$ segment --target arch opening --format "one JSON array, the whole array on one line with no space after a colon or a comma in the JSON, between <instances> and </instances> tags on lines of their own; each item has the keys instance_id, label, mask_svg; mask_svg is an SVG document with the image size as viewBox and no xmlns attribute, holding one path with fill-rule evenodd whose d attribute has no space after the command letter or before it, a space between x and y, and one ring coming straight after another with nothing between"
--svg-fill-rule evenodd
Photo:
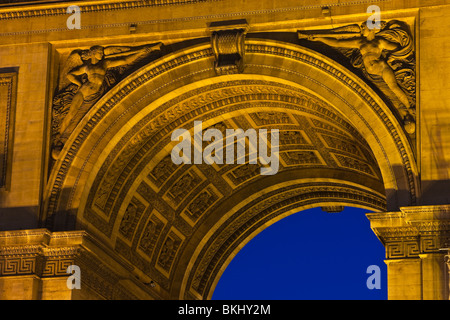
<instances>
[{"instance_id":1,"label":"arch opening","mask_svg":"<svg viewBox=\"0 0 450 320\"><path fill-rule=\"evenodd\" d=\"M385 300L387 296L387 267L384 262L385 256L384 246L370 230L370 223L365 215L369 210L353 207L339 208L340 212L327 212L330 208L315 207L303 210L286 217L267 227L242 247L223 269L211 296L211 300L307 300L311 299L316 300ZM376 266L380 269L376 279L369 279L373 272L367 272Z\"/></svg>"},{"instance_id":2,"label":"arch opening","mask_svg":"<svg viewBox=\"0 0 450 320\"><path fill-rule=\"evenodd\" d=\"M59 214L75 216L76 227L85 230L114 250L117 255L131 263L136 273L148 277L157 284L161 298L203 299L210 298L219 276L235 250L267 226L301 208L353 206L381 212L401 205L414 203L416 195L416 172L405 134L386 105L365 83L331 60L299 46L271 41L249 40L244 74L216 76L212 64L213 55L208 44L202 44L157 60L135 72L102 97L83 119L70 137L52 171L50 188L47 192L47 219L56 228L67 228L68 220L54 220ZM173 131L181 128L194 132L194 122L201 120L204 129L280 130L279 154L280 168L276 175L260 176L261 164L174 164L170 156L174 143L170 137Z\"/></svg>"}]
</instances>

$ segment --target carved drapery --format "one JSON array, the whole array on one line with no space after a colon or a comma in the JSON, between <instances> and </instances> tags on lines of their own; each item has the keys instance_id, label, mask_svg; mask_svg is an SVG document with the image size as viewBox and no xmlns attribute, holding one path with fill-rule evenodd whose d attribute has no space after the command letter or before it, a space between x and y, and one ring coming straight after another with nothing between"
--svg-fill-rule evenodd
<instances>
[{"instance_id":1,"label":"carved drapery","mask_svg":"<svg viewBox=\"0 0 450 320\"><path fill-rule=\"evenodd\" d=\"M76 126L96 102L125 76L138 65L148 61L147 57L154 51L160 51L162 43L137 47L114 46L106 47L98 46L94 46L89 49L72 51L61 68L60 72L58 88L53 100L52 115L52 156L56 161L65 143Z\"/></svg>"},{"instance_id":2,"label":"carved drapery","mask_svg":"<svg viewBox=\"0 0 450 320\"><path fill-rule=\"evenodd\" d=\"M397 20L381 21L381 29L369 29L365 23L360 25L354 24L332 29L298 31L299 39L321 42L338 50L345 56L354 67L362 71L366 79L376 85L388 98L396 108L406 132L413 135L415 131L416 81L416 65L414 39L410 26L405 22Z\"/></svg>"}]
</instances>

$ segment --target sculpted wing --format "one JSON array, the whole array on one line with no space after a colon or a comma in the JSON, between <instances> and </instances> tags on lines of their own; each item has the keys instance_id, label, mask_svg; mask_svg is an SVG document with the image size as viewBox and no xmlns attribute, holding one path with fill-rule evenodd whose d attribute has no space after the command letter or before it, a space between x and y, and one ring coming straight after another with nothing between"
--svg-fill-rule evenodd
<instances>
[{"instance_id":1,"label":"sculpted wing","mask_svg":"<svg viewBox=\"0 0 450 320\"><path fill-rule=\"evenodd\" d=\"M76 50L72 51L62 67L60 67L59 82L58 91L60 91L66 88L71 84L72 84L67 78L68 73L72 70L84 64L84 63L81 57L82 53L88 50Z\"/></svg>"}]
</instances>

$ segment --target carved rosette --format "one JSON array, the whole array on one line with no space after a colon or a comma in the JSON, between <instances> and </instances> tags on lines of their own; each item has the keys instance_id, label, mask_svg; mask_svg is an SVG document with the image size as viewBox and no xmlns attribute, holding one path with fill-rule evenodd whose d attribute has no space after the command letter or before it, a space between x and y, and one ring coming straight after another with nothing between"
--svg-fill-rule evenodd
<instances>
[{"instance_id":1,"label":"carved rosette","mask_svg":"<svg viewBox=\"0 0 450 320\"><path fill-rule=\"evenodd\" d=\"M152 52L161 50L162 43L137 47L119 46L113 46L105 47L97 45L84 50L78 49L72 51L64 60L60 68L59 81L53 100L52 113L52 127L53 149L52 155L55 160L59 157L61 150L76 126L101 97L131 72L148 61Z\"/></svg>"}]
</instances>

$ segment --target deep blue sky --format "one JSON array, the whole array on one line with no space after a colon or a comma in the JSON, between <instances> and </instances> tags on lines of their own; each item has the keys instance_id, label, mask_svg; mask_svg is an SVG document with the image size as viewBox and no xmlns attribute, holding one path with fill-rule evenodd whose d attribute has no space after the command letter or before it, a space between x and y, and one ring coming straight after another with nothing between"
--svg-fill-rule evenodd
<instances>
[{"instance_id":1,"label":"deep blue sky","mask_svg":"<svg viewBox=\"0 0 450 320\"><path fill-rule=\"evenodd\" d=\"M364 214L369 211L355 208L346 208L342 213L327 213L318 208L303 211L287 217L267 228L250 241L236 256L230 263L219 281L212 298L213 300L232 299L242 300L259 299L288 300L299 299L380 300L387 299L387 275L384 248L370 228L370 223ZM378 265L381 270L381 289L368 289L366 283L371 274L366 273L369 265Z\"/></svg>"}]
</instances>

